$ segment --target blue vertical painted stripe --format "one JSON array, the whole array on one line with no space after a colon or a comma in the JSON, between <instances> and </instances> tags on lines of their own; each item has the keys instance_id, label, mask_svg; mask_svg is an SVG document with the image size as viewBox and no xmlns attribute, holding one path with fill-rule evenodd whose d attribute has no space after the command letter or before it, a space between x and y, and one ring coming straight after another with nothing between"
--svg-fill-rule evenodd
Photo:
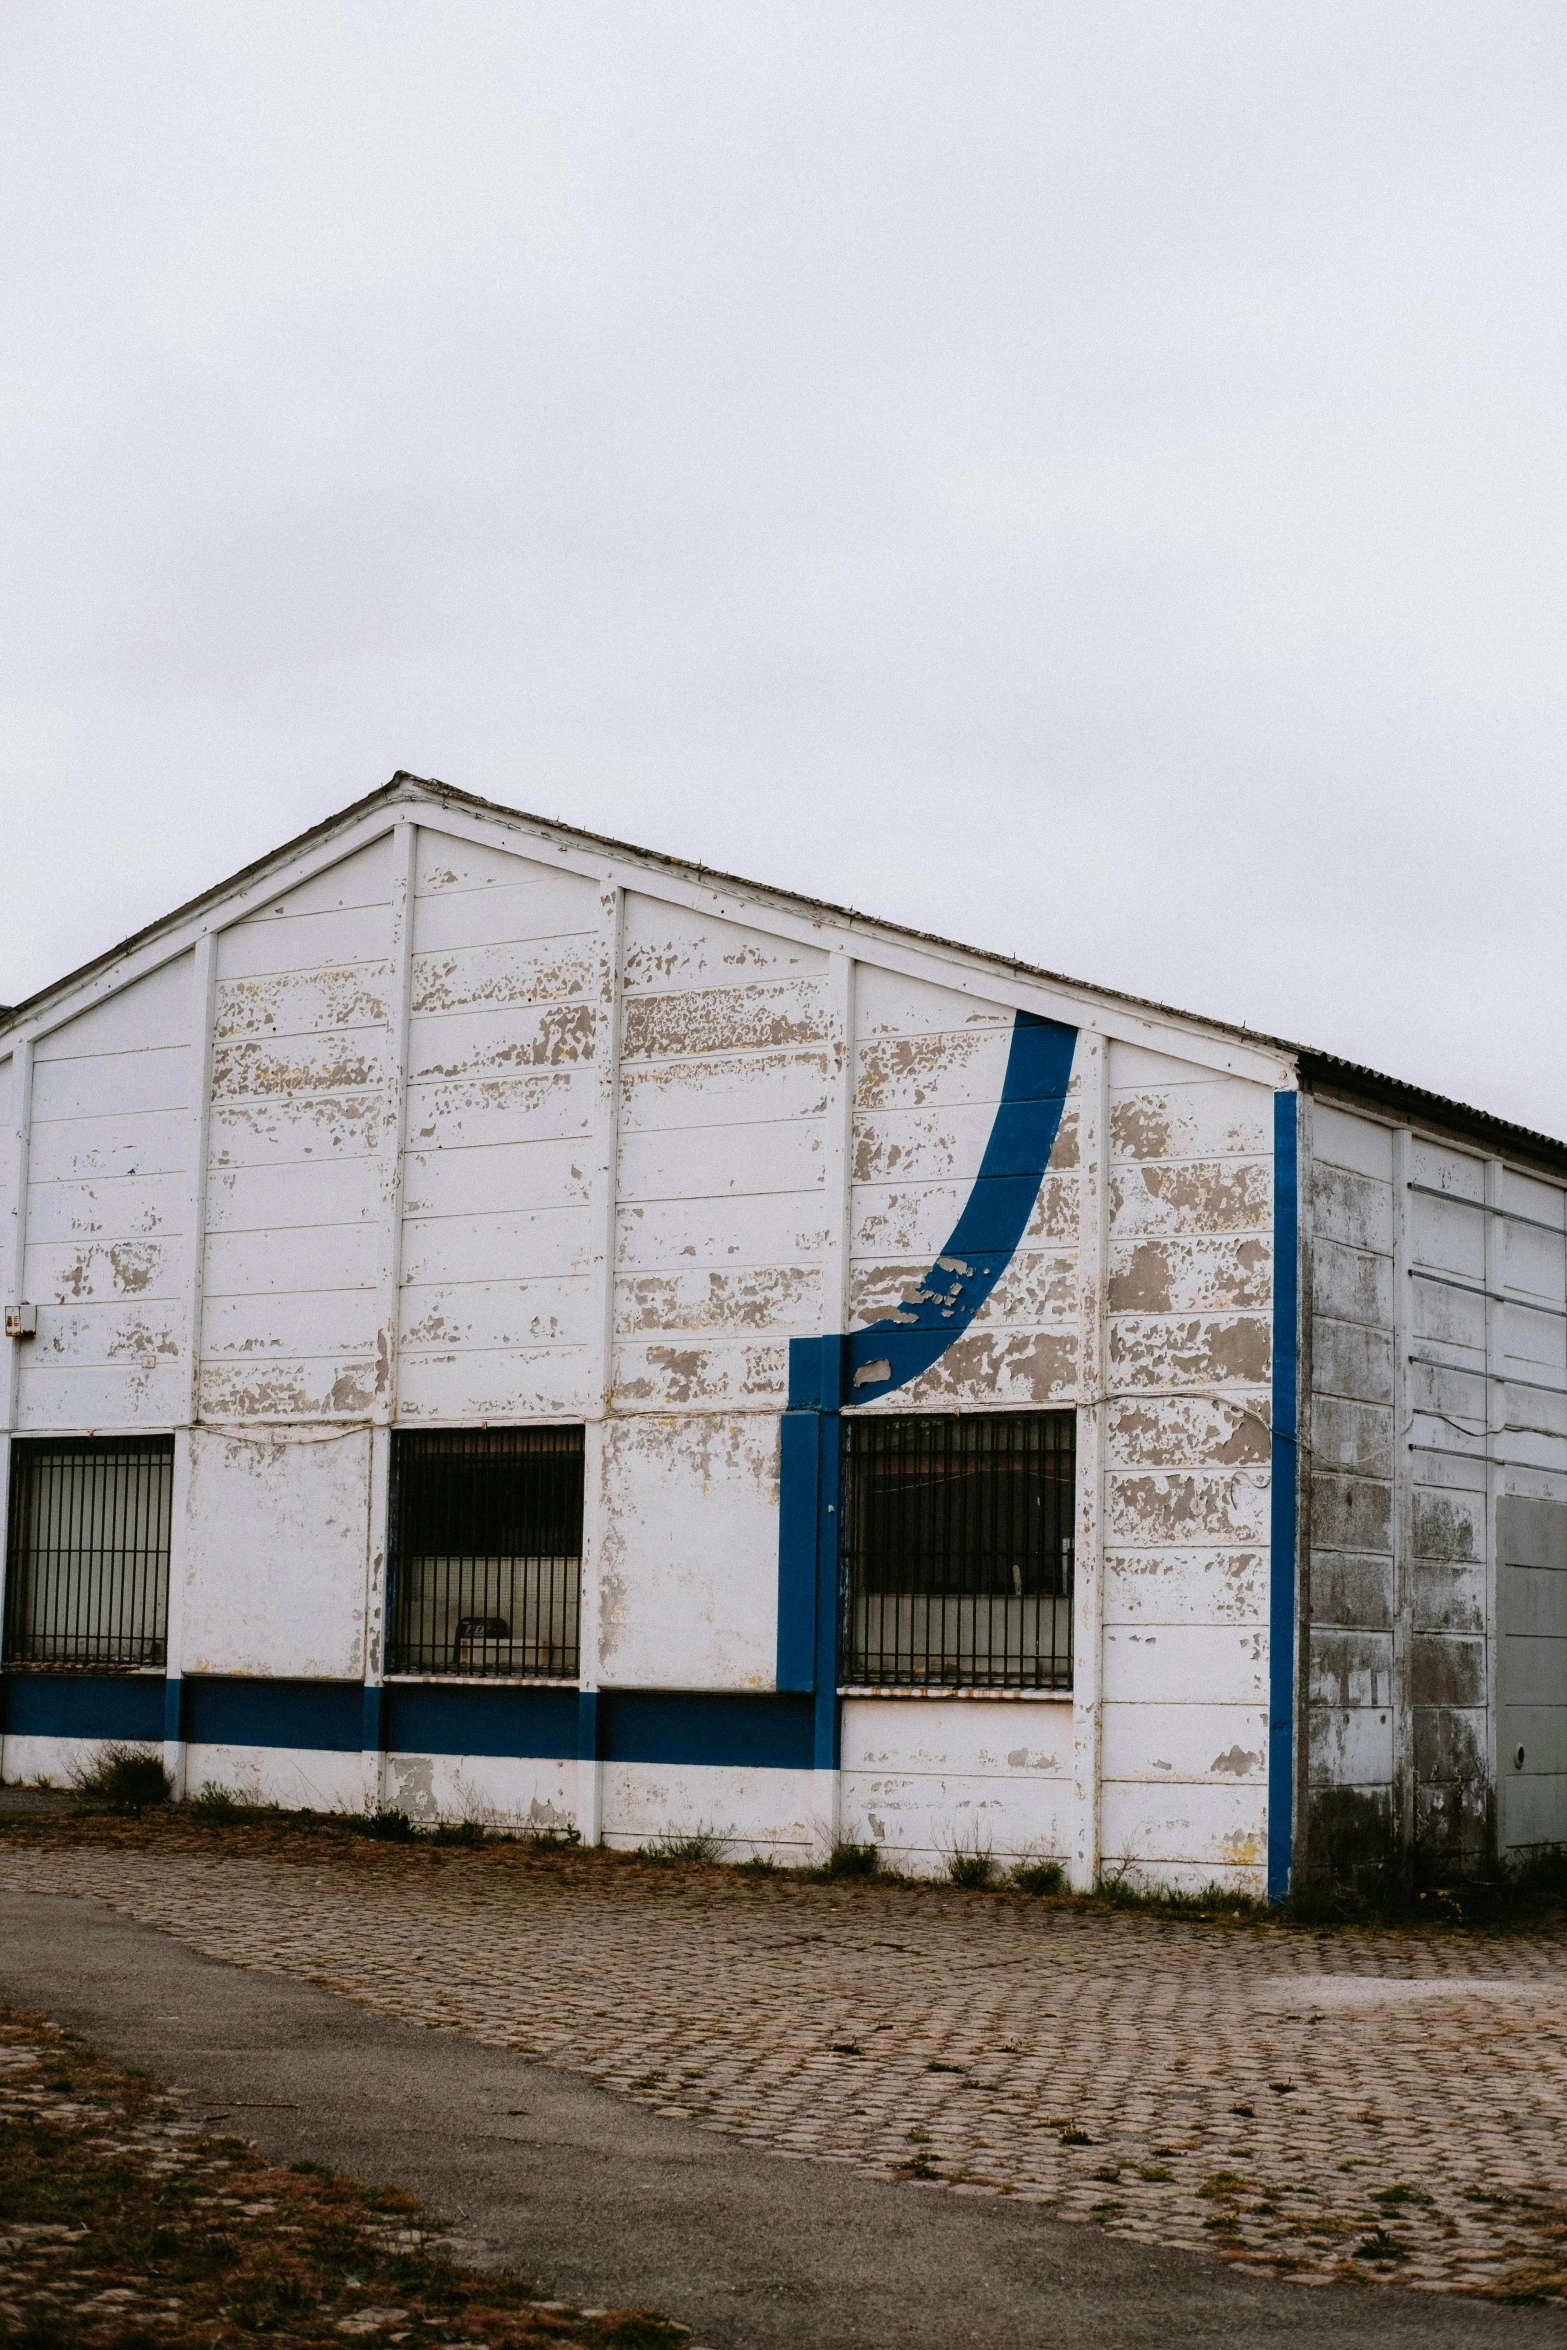
<instances>
[{"instance_id":1,"label":"blue vertical painted stripe","mask_svg":"<svg viewBox=\"0 0 1567 2350\"><path fill-rule=\"evenodd\" d=\"M1298 1455L1299 1250L1298 1245L1298 1093L1280 1090L1274 1103L1274 1296L1271 1405L1270 1630L1267 1879L1269 1900L1282 1901L1289 1892L1292 1851L1296 1637L1296 1542Z\"/></svg>"},{"instance_id":2,"label":"blue vertical painted stripe","mask_svg":"<svg viewBox=\"0 0 1567 2350\"><path fill-rule=\"evenodd\" d=\"M379 1684L367 1684L363 1686L361 1717L361 1751L367 1754L376 1754L382 1750L383 1732L383 1691Z\"/></svg>"},{"instance_id":3,"label":"blue vertical painted stripe","mask_svg":"<svg viewBox=\"0 0 1567 2350\"><path fill-rule=\"evenodd\" d=\"M164 1686L164 1712L163 1735L166 1744L178 1744L182 1737L182 1683L178 1677L166 1679Z\"/></svg>"},{"instance_id":4,"label":"blue vertical painted stripe","mask_svg":"<svg viewBox=\"0 0 1567 2350\"><path fill-rule=\"evenodd\" d=\"M576 1748L578 1761L593 1762L599 1760L600 1698L597 1690L580 1690L577 1697Z\"/></svg>"},{"instance_id":5,"label":"blue vertical painted stripe","mask_svg":"<svg viewBox=\"0 0 1567 2350\"><path fill-rule=\"evenodd\" d=\"M836 1769L839 1765L841 1712L838 1696L838 1642L840 1609L839 1524L842 1489L842 1420L839 1410L824 1410L816 1417L819 1431L818 1462L819 1530L816 1598L813 1763L816 1770Z\"/></svg>"},{"instance_id":6,"label":"blue vertical painted stripe","mask_svg":"<svg viewBox=\"0 0 1567 2350\"><path fill-rule=\"evenodd\" d=\"M814 1689L817 1610L820 1412L815 1409L791 1409L781 1423L779 1567L776 1685L779 1691L804 1693Z\"/></svg>"}]
</instances>

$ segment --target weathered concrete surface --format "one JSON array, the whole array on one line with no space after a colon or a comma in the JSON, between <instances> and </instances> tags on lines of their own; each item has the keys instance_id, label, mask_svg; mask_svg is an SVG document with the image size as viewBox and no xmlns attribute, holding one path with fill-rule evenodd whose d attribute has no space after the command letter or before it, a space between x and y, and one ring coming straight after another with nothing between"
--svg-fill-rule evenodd
<instances>
[{"instance_id":1,"label":"weathered concrete surface","mask_svg":"<svg viewBox=\"0 0 1567 2350\"><path fill-rule=\"evenodd\" d=\"M274 2160L311 2156L363 2177L409 2185L487 2244L491 2256L584 2303L654 2302L691 2325L712 2350L1029 2350L1207 2343L1329 2345L1420 2340L1430 2350L1567 2341L1567 2317L1446 2297L1334 2287L1308 2292L1188 2254L1124 2243L993 2197L964 2198L914 2185L882 2185L821 2163L774 2158L663 2119L509 2051L383 2019L310 1985L221 1965L87 1900L11 1893L0 1896L0 1991L9 2001L46 2010L121 2061L144 2065L185 2094L191 2114L250 2137Z\"/></svg>"}]
</instances>

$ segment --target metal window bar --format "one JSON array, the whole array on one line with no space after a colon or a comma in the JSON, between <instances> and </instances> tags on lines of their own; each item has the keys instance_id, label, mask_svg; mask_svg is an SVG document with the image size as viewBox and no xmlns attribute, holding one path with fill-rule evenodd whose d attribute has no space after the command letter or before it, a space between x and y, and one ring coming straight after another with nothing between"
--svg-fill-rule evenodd
<instances>
[{"instance_id":1,"label":"metal window bar","mask_svg":"<svg viewBox=\"0 0 1567 2350\"><path fill-rule=\"evenodd\" d=\"M392 1462L388 1673L397 1674L574 1679L578 1672L584 1445L582 1427L395 1431Z\"/></svg>"},{"instance_id":2,"label":"metal window bar","mask_svg":"<svg viewBox=\"0 0 1567 2350\"><path fill-rule=\"evenodd\" d=\"M1045 1689L1070 1687L1076 1420L1071 1412L950 1414L873 1415L845 1420L843 1633L846 1677L852 1686Z\"/></svg>"},{"instance_id":3,"label":"metal window bar","mask_svg":"<svg viewBox=\"0 0 1567 2350\"><path fill-rule=\"evenodd\" d=\"M15 1439L12 1446L4 1651L8 1665L110 1672L161 1669L166 1662L168 1589L173 1479L173 1437Z\"/></svg>"}]
</instances>

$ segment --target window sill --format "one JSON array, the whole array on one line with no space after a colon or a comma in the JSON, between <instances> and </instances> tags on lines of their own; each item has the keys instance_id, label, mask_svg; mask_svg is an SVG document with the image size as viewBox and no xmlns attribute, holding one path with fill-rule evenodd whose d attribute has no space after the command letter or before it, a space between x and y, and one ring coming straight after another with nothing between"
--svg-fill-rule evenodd
<instances>
[{"instance_id":1,"label":"window sill","mask_svg":"<svg viewBox=\"0 0 1567 2350\"><path fill-rule=\"evenodd\" d=\"M838 1691L839 1697L939 1701L1072 1704L1073 1692L1070 1686L1049 1689L965 1686L893 1685L843 1685Z\"/></svg>"},{"instance_id":2,"label":"window sill","mask_svg":"<svg viewBox=\"0 0 1567 2350\"><path fill-rule=\"evenodd\" d=\"M476 1673L432 1673L398 1673L384 1675L382 1686L530 1687L575 1690L580 1688L579 1676L554 1675L550 1676L496 1675Z\"/></svg>"},{"instance_id":3,"label":"window sill","mask_svg":"<svg viewBox=\"0 0 1567 2350\"><path fill-rule=\"evenodd\" d=\"M165 1664L129 1665L102 1661L80 1662L62 1662L7 1659L0 1667L4 1674L67 1677L96 1677L168 1679Z\"/></svg>"}]
</instances>

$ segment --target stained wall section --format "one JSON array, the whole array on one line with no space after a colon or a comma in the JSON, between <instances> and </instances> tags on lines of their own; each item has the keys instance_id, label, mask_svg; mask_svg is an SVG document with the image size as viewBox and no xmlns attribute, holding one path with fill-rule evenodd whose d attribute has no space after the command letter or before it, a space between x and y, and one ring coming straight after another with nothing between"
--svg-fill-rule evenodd
<instances>
[{"instance_id":1,"label":"stained wall section","mask_svg":"<svg viewBox=\"0 0 1567 2350\"><path fill-rule=\"evenodd\" d=\"M39 1040L34 1053L22 1295L38 1307L38 1335L18 1349L16 1426L23 1431L160 1430L189 1416L184 1258L189 1222L190 1105L197 1012L189 953L80 1014Z\"/></svg>"},{"instance_id":2,"label":"stained wall section","mask_svg":"<svg viewBox=\"0 0 1567 2350\"><path fill-rule=\"evenodd\" d=\"M1457 1144L1318 1101L1313 1110L1312 1486L1310 1575L1311 1739L1308 1866L1337 1874L1396 1865L1473 1865L1495 1845L1496 1590L1499 1516L1507 1495L1567 1501L1567 1237L1562 1186Z\"/></svg>"},{"instance_id":3,"label":"stained wall section","mask_svg":"<svg viewBox=\"0 0 1567 2350\"><path fill-rule=\"evenodd\" d=\"M1105 1866L1161 1883L1225 1882L1257 1891L1267 1831L1268 1538L1273 1286L1272 1092L1261 1085L1116 1042L1109 1054L1109 1198L1100 1848Z\"/></svg>"},{"instance_id":4,"label":"stained wall section","mask_svg":"<svg viewBox=\"0 0 1567 2350\"><path fill-rule=\"evenodd\" d=\"M418 835L408 1045L397 1395L401 1420L452 1422L581 1415L588 1407L589 1267L593 1248L593 1143L598 1060L609 1049L612 1018L601 961L599 892L593 882L490 847L422 828Z\"/></svg>"}]
</instances>

